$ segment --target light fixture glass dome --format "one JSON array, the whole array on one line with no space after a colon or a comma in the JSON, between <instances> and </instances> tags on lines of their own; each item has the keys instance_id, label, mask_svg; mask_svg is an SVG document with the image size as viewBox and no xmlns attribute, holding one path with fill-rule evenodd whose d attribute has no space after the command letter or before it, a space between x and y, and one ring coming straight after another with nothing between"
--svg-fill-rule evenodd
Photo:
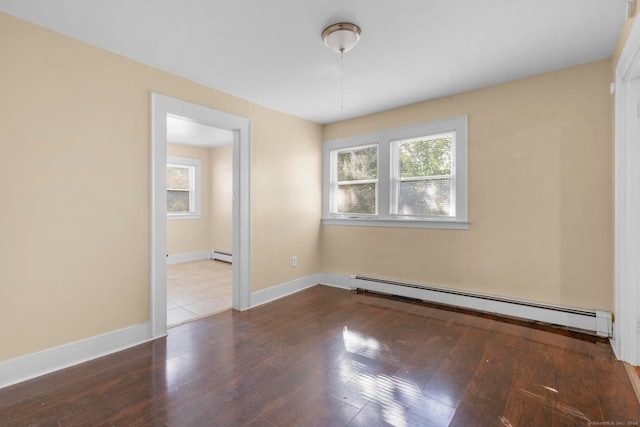
<instances>
[{"instance_id":1,"label":"light fixture glass dome","mask_svg":"<svg viewBox=\"0 0 640 427\"><path fill-rule=\"evenodd\" d=\"M349 52L358 42L360 38L361 30L357 25L350 23L337 23L326 28L322 33L322 38L325 45L332 50L339 53Z\"/></svg>"}]
</instances>

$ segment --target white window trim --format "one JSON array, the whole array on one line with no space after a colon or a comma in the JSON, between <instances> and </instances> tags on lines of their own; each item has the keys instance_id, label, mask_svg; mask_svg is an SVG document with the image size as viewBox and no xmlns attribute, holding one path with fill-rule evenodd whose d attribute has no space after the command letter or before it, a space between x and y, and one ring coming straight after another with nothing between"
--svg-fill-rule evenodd
<instances>
[{"instance_id":1,"label":"white window trim","mask_svg":"<svg viewBox=\"0 0 640 427\"><path fill-rule=\"evenodd\" d=\"M420 124L327 141L323 142L323 180L322 203L322 223L328 225L338 225L415 228L456 229L468 229L468 116L464 115ZM436 217L425 219L391 214L391 170L392 143L399 140L444 133L456 132L454 164L455 174L455 216L443 218ZM330 208L331 200L331 151L358 147L368 145L378 145L377 215L345 215L331 214Z\"/></svg>"},{"instance_id":2,"label":"white window trim","mask_svg":"<svg viewBox=\"0 0 640 427\"><path fill-rule=\"evenodd\" d=\"M189 167L193 168L194 173L192 185L190 181L190 186L193 185L193 190L190 190L193 196L190 200L190 208L191 212L186 213L172 212L167 212L167 218L173 220L196 219L201 219L201 160L197 159L172 156L167 156L167 166L171 165L178 166Z\"/></svg>"}]
</instances>

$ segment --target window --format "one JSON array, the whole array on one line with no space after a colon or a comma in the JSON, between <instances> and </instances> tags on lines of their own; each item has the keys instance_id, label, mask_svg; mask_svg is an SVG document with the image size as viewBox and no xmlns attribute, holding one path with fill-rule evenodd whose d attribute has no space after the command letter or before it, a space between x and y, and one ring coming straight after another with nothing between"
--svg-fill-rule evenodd
<instances>
[{"instance_id":1,"label":"window","mask_svg":"<svg viewBox=\"0 0 640 427\"><path fill-rule=\"evenodd\" d=\"M455 132L450 132L446 134L422 137L405 140L395 141L391 144L392 166L393 170L392 177L393 214L400 215L426 217L442 217L455 216L455 206L451 202L455 199L452 170L453 144L455 140Z\"/></svg>"},{"instance_id":2,"label":"window","mask_svg":"<svg viewBox=\"0 0 640 427\"><path fill-rule=\"evenodd\" d=\"M324 142L323 148L323 220L324 224L433 228L467 229L467 116L461 116L448 119L374 133Z\"/></svg>"},{"instance_id":3,"label":"window","mask_svg":"<svg viewBox=\"0 0 640 427\"><path fill-rule=\"evenodd\" d=\"M367 146L351 149L337 150L332 153L332 162L336 167L336 172L332 174L335 178L332 185L333 200L335 204L332 211L341 214L353 214L372 215L376 214L377 170L377 146Z\"/></svg>"},{"instance_id":4,"label":"window","mask_svg":"<svg viewBox=\"0 0 640 427\"><path fill-rule=\"evenodd\" d=\"M199 159L194 159L168 156L167 161L167 210L168 218L180 219L199 219L201 214L200 197L200 171L201 163Z\"/></svg>"}]
</instances>

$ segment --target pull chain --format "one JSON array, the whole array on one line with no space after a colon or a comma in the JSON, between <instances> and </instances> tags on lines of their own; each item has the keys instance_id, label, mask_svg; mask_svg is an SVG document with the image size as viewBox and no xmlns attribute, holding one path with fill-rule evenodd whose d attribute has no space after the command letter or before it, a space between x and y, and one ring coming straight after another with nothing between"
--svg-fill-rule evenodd
<instances>
[{"instance_id":1,"label":"pull chain","mask_svg":"<svg viewBox=\"0 0 640 427\"><path fill-rule=\"evenodd\" d=\"M343 109L344 105L344 86L343 82L344 78L343 63L343 57L344 49L340 49L340 87L341 103L341 107L339 108Z\"/></svg>"}]
</instances>

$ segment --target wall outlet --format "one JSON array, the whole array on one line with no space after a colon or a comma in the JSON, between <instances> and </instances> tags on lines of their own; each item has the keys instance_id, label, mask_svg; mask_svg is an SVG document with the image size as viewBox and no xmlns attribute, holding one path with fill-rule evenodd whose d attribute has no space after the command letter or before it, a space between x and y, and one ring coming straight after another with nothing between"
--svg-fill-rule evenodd
<instances>
[{"instance_id":1,"label":"wall outlet","mask_svg":"<svg viewBox=\"0 0 640 427\"><path fill-rule=\"evenodd\" d=\"M292 267L296 267L297 265L297 256L292 256L291 259L291 265Z\"/></svg>"}]
</instances>

